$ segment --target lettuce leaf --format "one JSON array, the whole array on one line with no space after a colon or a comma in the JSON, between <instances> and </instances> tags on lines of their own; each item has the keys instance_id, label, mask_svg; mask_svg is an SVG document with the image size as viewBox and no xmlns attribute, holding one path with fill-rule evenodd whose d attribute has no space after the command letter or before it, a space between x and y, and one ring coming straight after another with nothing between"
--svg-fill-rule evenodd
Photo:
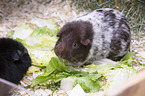
<instances>
[{"instance_id":1,"label":"lettuce leaf","mask_svg":"<svg viewBox=\"0 0 145 96\"><path fill-rule=\"evenodd\" d=\"M36 25L41 28L37 30L36 29L34 33L36 34L33 34L33 36L36 35L40 34L38 35L42 34L47 34L48 32L51 37L56 36L57 32L60 30L56 24L53 20L44 20L38 19L34 19L30 21L31 23ZM44 32L45 32L46 33L44 33Z\"/></svg>"},{"instance_id":2,"label":"lettuce leaf","mask_svg":"<svg viewBox=\"0 0 145 96\"><path fill-rule=\"evenodd\" d=\"M98 71L93 72L89 73L91 72L84 72L80 70L81 71L75 70L74 70L65 65L65 62L64 62L60 59L56 57L52 57L49 63L44 71L44 73L36 77L32 82L31 86L34 86L38 84L51 84L52 82L57 83L61 81L63 79L69 77L75 80L75 85L80 84L83 89L88 92L97 92L103 84L101 81L98 80L102 77L102 74L97 72ZM46 80L41 80L44 79Z\"/></svg>"},{"instance_id":3,"label":"lettuce leaf","mask_svg":"<svg viewBox=\"0 0 145 96\"><path fill-rule=\"evenodd\" d=\"M13 30L15 31L13 35L13 39L17 39L16 38L23 40L27 38L29 35L30 37L30 35L33 31L30 27L24 24L22 24L20 25Z\"/></svg>"},{"instance_id":4,"label":"lettuce leaf","mask_svg":"<svg viewBox=\"0 0 145 96\"><path fill-rule=\"evenodd\" d=\"M105 73L103 75L107 80L107 82L104 88L105 92L106 91L109 89L119 85L129 78L133 76L133 75L137 73L137 72L133 67L129 67L126 65L122 65L122 68L117 68L114 70L109 70Z\"/></svg>"},{"instance_id":5,"label":"lettuce leaf","mask_svg":"<svg viewBox=\"0 0 145 96\"><path fill-rule=\"evenodd\" d=\"M94 92L92 93L99 91L103 84L103 82L98 79L101 78L102 75L100 74L95 74L91 73L86 76L80 77L72 77L75 81L75 85L74 86L78 84L80 84L80 85L83 89L84 90L87 92Z\"/></svg>"},{"instance_id":6,"label":"lettuce leaf","mask_svg":"<svg viewBox=\"0 0 145 96\"><path fill-rule=\"evenodd\" d=\"M8 35L14 39L20 42L27 48L31 58L32 58L32 60L33 64L40 65L44 65L46 66L49 62L50 58L55 56L55 53L53 51L55 44L57 40L56 35L56 33L51 33L53 32L55 28L55 32L59 31L58 30L58 26L54 23L56 22L49 21L52 22L49 24L55 24L50 26L54 26L54 29L52 28L49 29L48 30L48 26L44 26L40 28L36 29L33 29L27 25L23 24L20 25L13 29L15 30L8 32ZM47 33L50 31L50 33L54 34L53 36ZM51 29L53 30L51 31L50 29Z\"/></svg>"}]
</instances>

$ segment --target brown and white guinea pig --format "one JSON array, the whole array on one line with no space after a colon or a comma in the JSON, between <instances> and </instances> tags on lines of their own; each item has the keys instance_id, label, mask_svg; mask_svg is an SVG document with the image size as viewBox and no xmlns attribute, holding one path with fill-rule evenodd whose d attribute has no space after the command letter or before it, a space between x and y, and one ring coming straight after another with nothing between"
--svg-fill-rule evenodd
<instances>
[{"instance_id":1,"label":"brown and white guinea pig","mask_svg":"<svg viewBox=\"0 0 145 96\"><path fill-rule=\"evenodd\" d=\"M21 43L9 38L0 38L0 78L2 78L7 80L16 84L18 84L23 77L25 73L26 73L28 69L31 65L31 59L29 55L27 50Z\"/></svg>"},{"instance_id":2,"label":"brown and white guinea pig","mask_svg":"<svg viewBox=\"0 0 145 96\"><path fill-rule=\"evenodd\" d=\"M74 19L65 24L57 35L59 38L55 46L55 51L56 55L66 61L68 65L79 66L77 65L82 65L86 63L91 63L104 58L108 58L116 61L121 59L125 54L127 54L130 49L131 34L129 25L127 20L123 14L117 10L109 8L101 8L103 9L98 9L80 17Z\"/></svg>"}]
</instances>

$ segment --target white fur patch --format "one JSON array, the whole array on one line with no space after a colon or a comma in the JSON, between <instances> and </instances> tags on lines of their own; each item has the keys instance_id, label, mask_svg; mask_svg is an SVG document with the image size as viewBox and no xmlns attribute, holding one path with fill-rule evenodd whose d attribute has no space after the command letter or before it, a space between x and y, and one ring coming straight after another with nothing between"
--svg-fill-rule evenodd
<instances>
[{"instance_id":1,"label":"white fur patch","mask_svg":"<svg viewBox=\"0 0 145 96\"><path fill-rule=\"evenodd\" d=\"M118 21L122 18L124 18L124 15L120 12L117 10L109 8L101 8L103 9L99 9L93 11L87 14L80 17L74 19L69 22L76 21L80 21L78 20L90 22L93 26L94 35L93 40L92 46L90 50L90 52L88 56L88 57L85 62L86 62L90 59L91 60L95 57L96 60L101 59L107 57L109 53L111 50L110 46L111 42L111 39L114 37L112 36L119 37L120 32L118 34L116 30L118 29L119 25L120 22ZM114 22L113 21L108 21L113 18L108 18L106 17L107 22L104 21L105 16L104 15L106 11L108 11L106 12L112 11L112 12L115 16L117 18L112 19L114 20ZM125 49L127 42L122 41L121 44L121 48L123 49L118 51L120 51L120 55L119 53L118 56L121 56L127 53L125 50ZM127 28L125 24L122 24L122 26L126 29L122 29L127 31L125 32L131 33L128 30L128 26ZM109 25L109 23L113 23L111 22L115 23L114 27ZM116 34L115 34L112 32L116 31ZM96 52L95 49L98 48L98 49ZM94 57L94 52L96 55ZM103 11L101 12L100 10L101 10ZM101 37L104 36L104 38Z\"/></svg>"}]
</instances>

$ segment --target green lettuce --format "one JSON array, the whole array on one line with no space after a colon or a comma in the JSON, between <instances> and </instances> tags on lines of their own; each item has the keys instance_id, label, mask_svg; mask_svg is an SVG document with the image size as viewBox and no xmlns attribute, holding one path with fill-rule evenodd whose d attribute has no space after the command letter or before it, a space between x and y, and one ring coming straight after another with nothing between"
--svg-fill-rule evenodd
<instances>
[{"instance_id":1,"label":"green lettuce","mask_svg":"<svg viewBox=\"0 0 145 96\"><path fill-rule=\"evenodd\" d=\"M39 34L45 34L46 36L47 32L51 37L56 36L57 32L60 30L57 25L53 20L44 20L38 19L35 19L31 20L31 23L37 25L40 29L34 31L37 31L32 34L35 35L39 35L37 34L41 35Z\"/></svg>"},{"instance_id":2,"label":"green lettuce","mask_svg":"<svg viewBox=\"0 0 145 96\"><path fill-rule=\"evenodd\" d=\"M33 64L38 65L44 65L46 66L49 62L50 58L55 56L54 51L53 51L56 41L57 41L56 34L59 29L57 25L51 20L49 20L46 22L50 24L47 24L53 26L53 28L51 28L47 26L43 26L39 28L35 29L32 28L27 25L23 24L20 25L13 29L15 30L8 32L8 35L14 39L21 42L28 50L29 54L32 59Z\"/></svg>"},{"instance_id":3,"label":"green lettuce","mask_svg":"<svg viewBox=\"0 0 145 96\"><path fill-rule=\"evenodd\" d=\"M109 89L119 85L125 81L129 78L133 76L133 75L137 73L137 72L133 67L129 67L126 65L121 65L122 68L117 68L114 70L109 70L104 73L103 76L107 79L106 84L104 87L104 90L107 91Z\"/></svg>"},{"instance_id":4,"label":"green lettuce","mask_svg":"<svg viewBox=\"0 0 145 96\"><path fill-rule=\"evenodd\" d=\"M52 57L49 63L44 71L44 73L36 77L32 82L31 86L34 86L38 84L51 84L52 82L57 83L61 81L63 79L69 77L75 80L75 85L80 84L83 89L88 92L97 92L103 84L101 81L98 80L102 77L102 74L98 73L97 71L93 72L89 73L91 72L85 72L80 70L80 71L72 69L68 66L65 65L65 62L64 62L60 59L56 57Z\"/></svg>"},{"instance_id":5,"label":"green lettuce","mask_svg":"<svg viewBox=\"0 0 145 96\"><path fill-rule=\"evenodd\" d=\"M16 38L23 40L30 36L33 31L32 28L31 28L28 26L24 24L22 24L20 25L14 29L14 33L12 37L14 38L12 39L18 39Z\"/></svg>"}]
</instances>

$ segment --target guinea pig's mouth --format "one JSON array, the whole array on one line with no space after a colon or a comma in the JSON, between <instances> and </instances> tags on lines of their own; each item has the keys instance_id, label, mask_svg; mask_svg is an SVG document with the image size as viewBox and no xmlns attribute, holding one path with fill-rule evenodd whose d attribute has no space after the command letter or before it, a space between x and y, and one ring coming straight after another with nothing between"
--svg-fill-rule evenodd
<instances>
[{"instance_id":1,"label":"guinea pig's mouth","mask_svg":"<svg viewBox=\"0 0 145 96\"><path fill-rule=\"evenodd\" d=\"M84 64L84 62L77 62L73 61L75 62L66 61L65 59L66 65L75 66L80 66Z\"/></svg>"},{"instance_id":2,"label":"guinea pig's mouth","mask_svg":"<svg viewBox=\"0 0 145 96\"><path fill-rule=\"evenodd\" d=\"M67 64L65 65L76 66L80 66L84 64L86 62L83 60L78 60L74 58L70 58L68 59L60 58Z\"/></svg>"}]
</instances>

